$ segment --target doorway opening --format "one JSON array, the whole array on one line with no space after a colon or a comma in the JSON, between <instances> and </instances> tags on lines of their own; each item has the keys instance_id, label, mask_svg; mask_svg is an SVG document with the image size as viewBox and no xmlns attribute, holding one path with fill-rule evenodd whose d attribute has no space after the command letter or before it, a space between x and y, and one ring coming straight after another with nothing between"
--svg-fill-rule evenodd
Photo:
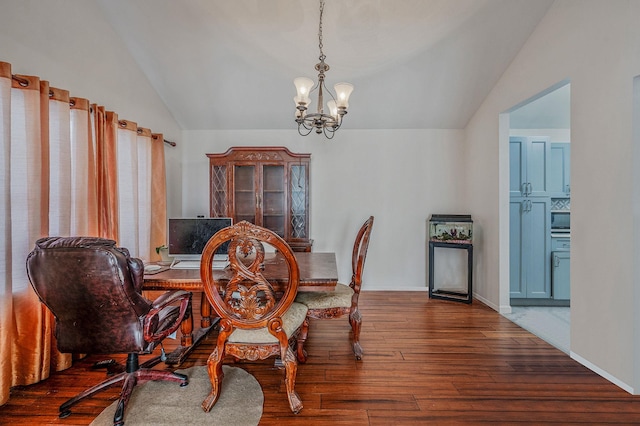
<instances>
[{"instance_id":1,"label":"doorway opening","mask_svg":"<svg viewBox=\"0 0 640 426\"><path fill-rule=\"evenodd\" d=\"M508 224L500 229L508 231L508 273L502 274L500 288L501 301L508 302L509 309L501 310L506 317L564 352L569 353L570 321L570 190L570 149L571 145L570 124L570 81L563 81L515 106L501 116L501 147L508 151L508 169L505 173L508 179L508 190L504 189L505 218L508 213Z\"/></svg>"}]
</instances>

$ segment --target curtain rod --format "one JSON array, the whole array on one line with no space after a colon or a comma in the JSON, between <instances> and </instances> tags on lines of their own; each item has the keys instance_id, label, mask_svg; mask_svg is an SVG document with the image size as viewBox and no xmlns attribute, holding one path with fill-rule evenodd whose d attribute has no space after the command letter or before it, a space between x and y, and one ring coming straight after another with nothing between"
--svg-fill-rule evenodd
<instances>
[{"instance_id":1,"label":"curtain rod","mask_svg":"<svg viewBox=\"0 0 640 426\"><path fill-rule=\"evenodd\" d=\"M16 80L20 85L24 87L28 87L29 85L29 80L19 77L16 75L12 74L12 79Z\"/></svg>"},{"instance_id":2,"label":"curtain rod","mask_svg":"<svg viewBox=\"0 0 640 426\"><path fill-rule=\"evenodd\" d=\"M18 75L12 74L11 77L18 82L21 86L26 87L29 85L29 80L16 76ZM170 141L166 139L163 139L163 142L173 147L177 146L176 142ZM69 105L74 106L75 105L75 101L71 100ZM48 94L50 98L52 95L53 97L53 91L50 90ZM124 120L119 123L122 125L122 123L126 123Z\"/></svg>"},{"instance_id":3,"label":"curtain rod","mask_svg":"<svg viewBox=\"0 0 640 426\"><path fill-rule=\"evenodd\" d=\"M170 141L166 139L163 139L163 142L173 147L174 147L178 144L176 142ZM157 135L153 135L153 139L156 139L157 141Z\"/></svg>"}]
</instances>

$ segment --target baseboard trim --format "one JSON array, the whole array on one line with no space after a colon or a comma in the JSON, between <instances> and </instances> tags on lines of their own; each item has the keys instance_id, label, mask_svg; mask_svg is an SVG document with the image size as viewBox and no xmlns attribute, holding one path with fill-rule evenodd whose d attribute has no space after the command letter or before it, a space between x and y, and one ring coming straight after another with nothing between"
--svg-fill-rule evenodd
<instances>
[{"instance_id":1,"label":"baseboard trim","mask_svg":"<svg viewBox=\"0 0 640 426\"><path fill-rule=\"evenodd\" d=\"M418 292L428 292L428 288L424 287L407 287L401 288L396 287L392 288L366 288L368 289L362 288L361 291L362 292L387 291L391 291Z\"/></svg>"},{"instance_id":2,"label":"baseboard trim","mask_svg":"<svg viewBox=\"0 0 640 426\"><path fill-rule=\"evenodd\" d=\"M498 311L499 313L504 315L506 314L510 314L514 311L512 311L512 307L509 305L501 305L499 311Z\"/></svg>"},{"instance_id":3,"label":"baseboard trim","mask_svg":"<svg viewBox=\"0 0 640 426\"><path fill-rule=\"evenodd\" d=\"M480 302L494 310L499 312L498 308L495 304L491 302L487 299L483 297L479 296L475 293L474 292L473 297L474 299Z\"/></svg>"},{"instance_id":4,"label":"baseboard trim","mask_svg":"<svg viewBox=\"0 0 640 426\"><path fill-rule=\"evenodd\" d=\"M572 351L570 351L570 357L597 374L601 376L610 382L631 394L635 395L633 387L620 380L614 376L601 369Z\"/></svg>"},{"instance_id":5,"label":"baseboard trim","mask_svg":"<svg viewBox=\"0 0 640 426\"><path fill-rule=\"evenodd\" d=\"M510 301L511 306L549 306L570 307L570 300L565 300L546 299L524 298L520 299L518 298L511 298Z\"/></svg>"}]
</instances>

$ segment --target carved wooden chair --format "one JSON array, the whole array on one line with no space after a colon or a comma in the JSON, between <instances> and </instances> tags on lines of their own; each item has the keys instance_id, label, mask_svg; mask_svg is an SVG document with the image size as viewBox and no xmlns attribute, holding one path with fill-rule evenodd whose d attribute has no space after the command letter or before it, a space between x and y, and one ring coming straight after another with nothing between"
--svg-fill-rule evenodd
<instances>
[{"instance_id":1,"label":"carved wooden chair","mask_svg":"<svg viewBox=\"0 0 640 426\"><path fill-rule=\"evenodd\" d=\"M271 356L280 356L285 368L285 384L290 407L295 414L302 410L302 402L294 389L297 370L297 361L291 348L296 339L305 340L308 328L307 309L305 305L294 302L299 284L299 268L293 252L284 240L270 230L242 221L215 234L204 248L201 264L201 276L207 298L220 318L220 328L216 346L208 359L207 365L212 388L202 404L203 411L209 411L219 398L223 376L222 363L225 355L252 361L265 359ZM269 282L263 274L266 268L277 267L277 263L265 262L264 243L271 245L285 261L288 279ZM223 280L218 278L212 269L215 250L226 241L230 241L228 251L232 278Z\"/></svg>"},{"instance_id":2,"label":"carved wooden chair","mask_svg":"<svg viewBox=\"0 0 640 426\"><path fill-rule=\"evenodd\" d=\"M352 278L349 285L338 283L334 292L302 292L297 295L296 302L304 304L309 308L307 317L317 319L329 319L338 318L348 314L353 338L352 346L354 354L357 360L361 360L363 353L359 340L362 318L358 306L358 302L362 281L362 275L371 233L374 217L370 216L361 227L356 237L352 254ZM298 348L299 359L304 356L304 351ZM303 357L300 362L305 362Z\"/></svg>"},{"instance_id":3,"label":"carved wooden chair","mask_svg":"<svg viewBox=\"0 0 640 426\"><path fill-rule=\"evenodd\" d=\"M55 317L57 346L61 352L74 353L106 354L127 353L126 367L115 374L116 367L120 367L112 359L105 365L114 375L63 403L59 408L59 417L64 418L71 414L71 407L88 397L122 382L122 388L114 419L114 425L124 425L125 407L136 385L151 380L162 380L176 382L183 386L188 384L187 376L169 371L159 370L150 368L162 361L160 356L156 356L139 365L139 354L148 354L169 335L176 331L187 313L191 299L191 293L179 290L164 293L152 302L142 296L142 289L144 269L140 259L130 257L127 249L116 247L114 240L89 237L51 237L38 240L34 249L28 256L26 263L29 280L38 297L51 311Z\"/></svg>"}]
</instances>

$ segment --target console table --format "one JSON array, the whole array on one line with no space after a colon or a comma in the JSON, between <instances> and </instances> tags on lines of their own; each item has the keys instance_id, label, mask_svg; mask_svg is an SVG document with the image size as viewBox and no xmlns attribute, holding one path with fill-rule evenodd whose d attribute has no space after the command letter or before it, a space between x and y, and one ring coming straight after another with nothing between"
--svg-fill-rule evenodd
<instances>
[{"instance_id":1,"label":"console table","mask_svg":"<svg viewBox=\"0 0 640 426\"><path fill-rule=\"evenodd\" d=\"M429 241L429 297L439 299L459 301L466 303L472 303L472 276L473 254L473 244L459 243L439 242ZM455 249L462 249L467 251L467 287L466 292L457 290L435 288L435 267L434 252L436 247Z\"/></svg>"}]
</instances>

